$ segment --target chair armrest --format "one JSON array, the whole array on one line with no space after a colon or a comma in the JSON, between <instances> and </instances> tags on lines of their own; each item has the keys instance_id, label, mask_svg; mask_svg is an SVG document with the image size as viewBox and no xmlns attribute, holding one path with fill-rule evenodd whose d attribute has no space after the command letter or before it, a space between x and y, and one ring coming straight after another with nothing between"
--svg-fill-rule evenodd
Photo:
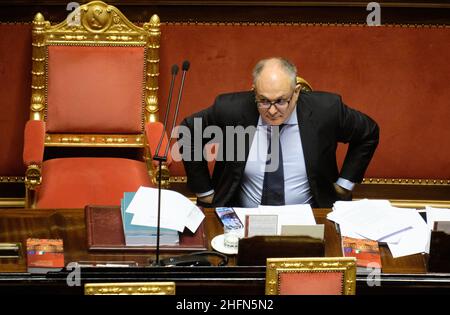
<instances>
[{"instance_id":1,"label":"chair armrest","mask_svg":"<svg viewBox=\"0 0 450 315\"><path fill-rule=\"evenodd\" d=\"M24 140L23 161L26 166L33 165L41 165L43 160L44 151L45 133L45 122L38 120L28 120L25 126L24 136Z\"/></svg>"},{"instance_id":2,"label":"chair armrest","mask_svg":"<svg viewBox=\"0 0 450 315\"><path fill-rule=\"evenodd\" d=\"M149 147L150 153L152 157L158 154L164 155L166 148L169 143L167 135L165 131L161 122L148 122L145 126L146 139ZM172 158L170 150L170 146L169 148L166 164L168 167L172 162ZM163 135L163 140L159 152L156 152L157 147L159 142L161 138L161 135Z\"/></svg>"}]
</instances>

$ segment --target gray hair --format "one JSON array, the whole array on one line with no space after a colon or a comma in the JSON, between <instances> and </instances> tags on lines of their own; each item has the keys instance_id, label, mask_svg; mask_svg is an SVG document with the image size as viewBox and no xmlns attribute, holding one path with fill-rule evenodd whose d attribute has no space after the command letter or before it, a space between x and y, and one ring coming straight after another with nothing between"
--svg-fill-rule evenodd
<instances>
[{"instance_id":1,"label":"gray hair","mask_svg":"<svg viewBox=\"0 0 450 315\"><path fill-rule=\"evenodd\" d=\"M281 57L274 57L272 58L264 59L259 61L255 66L253 69L252 73L253 79L253 85L255 86L258 79L263 69L268 61L272 60L276 60L279 64L282 69L290 76L291 80L291 84L294 89L296 85L297 70L296 66L293 63L286 59Z\"/></svg>"}]
</instances>

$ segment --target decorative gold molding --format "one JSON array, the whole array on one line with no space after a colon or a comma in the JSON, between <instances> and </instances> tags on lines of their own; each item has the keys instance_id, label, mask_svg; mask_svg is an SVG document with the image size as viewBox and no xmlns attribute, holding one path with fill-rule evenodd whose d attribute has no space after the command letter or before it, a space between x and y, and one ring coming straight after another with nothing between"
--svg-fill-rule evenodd
<instances>
[{"instance_id":1,"label":"decorative gold molding","mask_svg":"<svg viewBox=\"0 0 450 315\"><path fill-rule=\"evenodd\" d=\"M361 27L374 28L364 23L332 23L328 22L324 23L285 22L200 22L194 21L178 22L180 21L172 22L168 21L166 22L161 22L161 26L229 26L264 26L268 27L279 26L286 26L329 27ZM377 28L383 27L394 28L450 28L450 25L440 24L407 24L382 24L381 26L377 26Z\"/></svg>"},{"instance_id":2,"label":"decorative gold molding","mask_svg":"<svg viewBox=\"0 0 450 315\"><path fill-rule=\"evenodd\" d=\"M425 208L426 206L442 208L450 208L450 200L420 200L404 199L406 200L398 199L389 199L389 200L392 205L396 207L409 208L414 208L416 209ZM357 200L359 199L355 199L353 200Z\"/></svg>"},{"instance_id":3,"label":"decorative gold molding","mask_svg":"<svg viewBox=\"0 0 450 315\"><path fill-rule=\"evenodd\" d=\"M391 178L364 178L362 182L362 184L385 184L408 185L430 185L445 186L450 185L450 180L448 179L413 179Z\"/></svg>"},{"instance_id":4,"label":"decorative gold molding","mask_svg":"<svg viewBox=\"0 0 450 315\"><path fill-rule=\"evenodd\" d=\"M187 176L170 176L169 182L172 183L187 183Z\"/></svg>"},{"instance_id":5,"label":"decorative gold molding","mask_svg":"<svg viewBox=\"0 0 450 315\"><path fill-rule=\"evenodd\" d=\"M344 274L342 295L354 295L356 286L356 258L352 257L322 257L318 258L267 258L266 271L266 295L279 295L279 274L289 272L299 273L302 272L308 273L317 272L343 272Z\"/></svg>"},{"instance_id":6,"label":"decorative gold molding","mask_svg":"<svg viewBox=\"0 0 450 315\"><path fill-rule=\"evenodd\" d=\"M25 181L25 177L21 176L0 176L0 183L24 183Z\"/></svg>"},{"instance_id":7,"label":"decorative gold molding","mask_svg":"<svg viewBox=\"0 0 450 315\"><path fill-rule=\"evenodd\" d=\"M0 198L0 208L21 208L25 207L26 203L25 198Z\"/></svg>"},{"instance_id":8,"label":"decorative gold molding","mask_svg":"<svg viewBox=\"0 0 450 315\"><path fill-rule=\"evenodd\" d=\"M99 134L46 134L45 143L46 146L59 147L73 146L88 147L144 147L144 134L127 135Z\"/></svg>"},{"instance_id":9,"label":"decorative gold molding","mask_svg":"<svg viewBox=\"0 0 450 315\"><path fill-rule=\"evenodd\" d=\"M40 185L42 181L42 177L41 166L39 165L34 164L30 164L27 169L25 175L25 185L27 189L32 190L36 189L36 187Z\"/></svg>"},{"instance_id":10,"label":"decorative gold molding","mask_svg":"<svg viewBox=\"0 0 450 315\"><path fill-rule=\"evenodd\" d=\"M383 184L406 185L412 185L445 186L450 185L450 180L446 179L390 179L384 178L386 179L374 178L364 178L361 184ZM170 176L170 182L177 183L187 183L187 176Z\"/></svg>"},{"instance_id":11,"label":"decorative gold molding","mask_svg":"<svg viewBox=\"0 0 450 315\"><path fill-rule=\"evenodd\" d=\"M135 283L89 283L85 284L84 291L85 295L175 295L175 282L137 282Z\"/></svg>"}]
</instances>

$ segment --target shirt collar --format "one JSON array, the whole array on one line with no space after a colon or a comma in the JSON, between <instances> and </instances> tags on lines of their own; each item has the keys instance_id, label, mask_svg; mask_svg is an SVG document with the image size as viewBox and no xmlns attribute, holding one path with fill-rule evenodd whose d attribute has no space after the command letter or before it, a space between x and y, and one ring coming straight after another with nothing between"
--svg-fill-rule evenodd
<instances>
[{"instance_id":1,"label":"shirt collar","mask_svg":"<svg viewBox=\"0 0 450 315\"><path fill-rule=\"evenodd\" d=\"M283 124L290 125L298 125L297 112L297 108L295 108L289 117ZM262 119L260 114L258 120L258 125L267 126L267 125Z\"/></svg>"}]
</instances>

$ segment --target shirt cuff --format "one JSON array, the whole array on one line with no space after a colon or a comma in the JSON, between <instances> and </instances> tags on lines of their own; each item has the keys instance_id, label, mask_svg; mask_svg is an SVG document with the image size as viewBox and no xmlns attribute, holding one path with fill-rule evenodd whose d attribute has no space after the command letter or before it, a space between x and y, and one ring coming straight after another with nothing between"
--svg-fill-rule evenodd
<instances>
[{"instance_id":1,"label":"shirt cuff","mask_svg":"<svg viewBox=\"0 0 450 315\"><path fill-rule=\"evenodd\" d=\"M196 193L196 196L199 198L208 196L214 193L214 189L212 189L206 192L200 193Z\"/></svg>"},{"instance_id":2,"label":"shirt cuff","mask_svg":"<svg viewBox=\"0 0 450 315\"><path fill-rule=\"evenodd\" d=\"M340 177L336 182L337 185L341 186L341 187L346 189L352 191L355 185L356 184L346 179Z\"/></svg>"}]
</instances>

